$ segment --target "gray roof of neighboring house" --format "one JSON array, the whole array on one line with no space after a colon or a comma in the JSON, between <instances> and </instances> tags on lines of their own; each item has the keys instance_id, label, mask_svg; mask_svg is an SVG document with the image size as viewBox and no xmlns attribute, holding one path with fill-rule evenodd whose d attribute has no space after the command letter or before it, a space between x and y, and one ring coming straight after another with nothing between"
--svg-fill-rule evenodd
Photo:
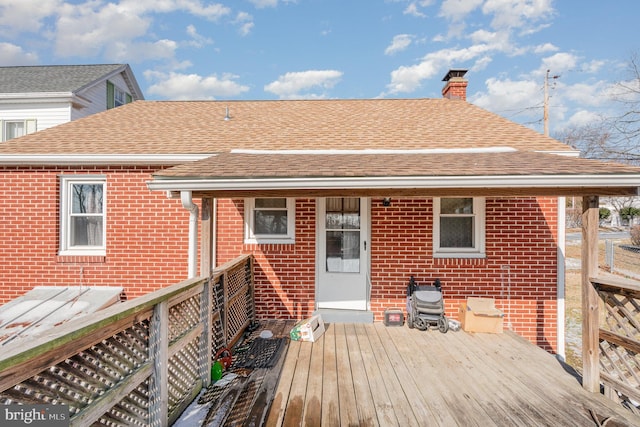
<instances>
[{"instance_id":1,"label":"gray roof of neighboring house","mask_svg":"<svg viewBox=\"0 0 640 427\"><path fill-rule=\"evenodd\" d=\"M142 93L128 64L99 64L97 65L59 65L37 66L20 66L0 67L0 93L8 94L13 93L31 93L64 92L77 93L103 79L124 71L132 92L134 99L142 99Z\"/></svg>"}]
</instances>

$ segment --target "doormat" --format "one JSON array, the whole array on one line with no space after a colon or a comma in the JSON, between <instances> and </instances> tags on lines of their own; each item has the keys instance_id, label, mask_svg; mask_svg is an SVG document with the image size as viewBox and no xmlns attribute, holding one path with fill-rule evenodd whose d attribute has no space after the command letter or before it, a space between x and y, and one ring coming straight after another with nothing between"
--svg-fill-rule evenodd
<instances>
[{"instance_id":1,"label":"doormat","mask_svg":"<svg viewBox=\"0 0 640 427\"><path fill-rule=\"evenodd\" d=\"M250 369L265 368L269 368L273 367L276 361L285 344L286 338L282 337L278 338L262 338L258 337L250 344L246 351L240 353L236 353L237 358L234 361L232 366L235 368L246 368Z\"/></svg>"}]
</instances>

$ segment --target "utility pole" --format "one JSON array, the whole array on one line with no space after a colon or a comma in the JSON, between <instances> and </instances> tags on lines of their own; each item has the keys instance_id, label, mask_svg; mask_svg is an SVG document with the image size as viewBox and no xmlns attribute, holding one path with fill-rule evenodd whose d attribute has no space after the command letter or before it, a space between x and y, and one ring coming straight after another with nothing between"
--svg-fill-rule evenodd
<instances>
[{"instance_id":1,"label":"utility pole","mask_svg":"<svg viewBox=\"0 0 640 427\"><path fill-rule=\"evenodd\" d=\"M544 84L544 111L543 115L544 129L544 135L549 137L549 125L548 123L549 119L548 115L549 103L549 92L548 94L549 80L550 76L549 75L550 71L551 70L547 69ZM553 79L557 79L560 75L555 75L550 77Z\"/></svg>"}]
</instances>

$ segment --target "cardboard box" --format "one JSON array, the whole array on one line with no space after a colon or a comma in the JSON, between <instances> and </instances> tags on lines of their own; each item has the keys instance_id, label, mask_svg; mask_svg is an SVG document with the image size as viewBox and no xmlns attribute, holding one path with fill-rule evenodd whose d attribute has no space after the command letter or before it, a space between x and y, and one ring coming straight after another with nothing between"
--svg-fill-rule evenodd
<instances>
[{"instance_id":1,"label":"cardboard box","mask_svg":"<svg viewBox=\"0 0 640 427\"><path fill-rule=\"evenodd\" d=\"M491 298L483 298L469 297L466 302L461 303L459 310L459 320L464 331L471 332L499 333L503 333L503 323L504 313L495 307L495 301Z\"/></svg>"},{"instance_id":2,"label":"cardboard box","mask_svg":"<svg viewBox=\"0 0 640 427\"><path fill-rule=\"evenodd\" d=\"M310 318L305 319L297 323L290 331L290 338L294 341L304 341L315 342L325 331L324 323L320 315L315 315Z\"/></svg>"}]
</instances>

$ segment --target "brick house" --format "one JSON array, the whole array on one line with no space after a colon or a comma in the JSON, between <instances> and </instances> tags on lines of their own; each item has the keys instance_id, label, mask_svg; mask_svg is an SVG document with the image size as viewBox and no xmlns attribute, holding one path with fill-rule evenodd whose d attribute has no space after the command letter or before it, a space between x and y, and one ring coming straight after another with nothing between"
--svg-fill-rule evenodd
<instances>
[{"instance_id":1,"label":"brick house","mask_svg":"<svg viewBox=\"0 0 640 427\"><path fill-rule=\"evenodd\" d=\"M385 308L404 307L409 275L424 283L440 277L448 315L455 318L458 304L469 296L490 296L505 313L505 323L516 332L549 351L563 353L564 237L564 197L632 194L640 185L640 169L583 159L568 146L465 102L467 81L459 69L446 75L442 99L379 99L373 100L136 102L0 145L0 236L1 302L7 301L38 285L124 286L129 298L161 288L247 253L255 255L256 307L258 318L301 319L320 309L327 318L346 313L361 321L382 320Z\"/></svg>"}]
</instances>

